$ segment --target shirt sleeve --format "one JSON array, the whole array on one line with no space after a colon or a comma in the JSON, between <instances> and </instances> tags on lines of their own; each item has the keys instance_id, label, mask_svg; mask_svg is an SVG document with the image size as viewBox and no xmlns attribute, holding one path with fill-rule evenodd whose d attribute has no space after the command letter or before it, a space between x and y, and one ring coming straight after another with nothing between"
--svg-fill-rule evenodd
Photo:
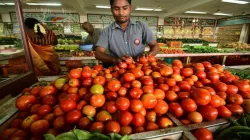
<instances>
[{"instance_id":1,"label":"shirt sleeve","mask_svg":"<svg viewBox=\"0 0 250 140\"><path fill-rule=\"evenodd\" d=\"M143 38L143 43L150 44L148 43L152 43L151 42L156 40L156 38L153 33L152 30L151 28L150 30L150 28L147 24L142 22L143 33L142 37L143 36L142 40Z\"/></svg>"},{"instance_id":2,"label":"shirt sleeve","mask_svg":"<svg viewBox=\"0 0 250 140\"><path fill-rule=\"evenodd\" d=\"M109 36L108 32L108 28L106 28L103 30L102 31L100 34L99 39L96 45L97 46L102 47L107 49L109 45L109 39L108 34Z\"/></svg>"}]
</instances>

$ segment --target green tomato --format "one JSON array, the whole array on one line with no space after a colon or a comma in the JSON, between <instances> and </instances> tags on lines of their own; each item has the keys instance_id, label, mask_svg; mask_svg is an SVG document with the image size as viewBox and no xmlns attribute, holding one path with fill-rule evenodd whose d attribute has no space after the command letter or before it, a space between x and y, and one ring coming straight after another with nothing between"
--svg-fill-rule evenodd
<instances>
[{"instance_id":1,"label":"green tomato","mask_svg":"<svg viewBox=\"0 0 250 140\"><path fill-rule=\"evenodd\" d=\"M90 89L90 92L93 94L103 94L104 90L103 86L99 84L95 84L97 85L93 85Z\"/></svg>"}]
</instances>

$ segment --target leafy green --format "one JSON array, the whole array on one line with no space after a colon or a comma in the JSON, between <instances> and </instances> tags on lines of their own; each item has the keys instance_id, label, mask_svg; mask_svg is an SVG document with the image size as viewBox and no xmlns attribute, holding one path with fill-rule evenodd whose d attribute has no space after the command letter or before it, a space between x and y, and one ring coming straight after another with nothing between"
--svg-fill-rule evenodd
<instances>
[{"instance_id":1,"label":"leafy green","mask_svg":"<svg viewBox=\"0 0 250 140\"><path fill-rule=\"evenodd\" d=\"M71 131L69 132L68 132L61 134L56 137L56 140L78 140L77 136ZM47 140L47 139L46 138L46 140Z\"/></svg>"},{"instance_id":2,"label":"leafy green","mask_svg":"<svg viewBox=\"0 0 250 140\"><path fill-rule=\"evenodd\" d=\"M46 140L56 140L56 137L54 135L50 134L46 134L44 135L45 139Z\"/></svg>"},{"instance_id":3,"label":"leafy green","mask_svg":"<svg viewBox=\"0 0 250 140\"><path fill-rule=\"evenodd\" d=\"M90 132L82 130L76 129L73 130L73 131L76 136L79 140L87 140L89 139L94 135L90 133Z\"/></svg>"}]
</instances>

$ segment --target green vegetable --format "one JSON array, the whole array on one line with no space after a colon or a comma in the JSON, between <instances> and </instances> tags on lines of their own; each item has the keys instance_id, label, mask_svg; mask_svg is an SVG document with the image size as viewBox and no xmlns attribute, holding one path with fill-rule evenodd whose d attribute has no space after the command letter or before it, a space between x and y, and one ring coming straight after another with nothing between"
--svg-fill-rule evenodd
<instances>
[{"instance_id":1,"label":"green vegetable","mask_svg":"<svg viewBox=\"0 0 250 140\"><path fill-rule=\"evenodd\" d=\"M236 126L241 126L239 123L231 118L228 118L231 123Z\"/></svg>"},{"instance_id":2,"label":"green vegetable","mask_svg":"<svg viewBox=\"0 0 250 140\"><path fill-rule=\"evenodd\" d=\"M245 132L250 133L250 128L245 126L233 126L231 127L230 127L224 130L216 137L215 136L215 140L220 140L224 138L222 137L226 137L229 138L229 134L231 136L236 134L237 136L237 133L241 132Z\"/></svg>"},{"instance_id":3,"label":"green vegetable","mask_svg":"<svg viewBox=\"0 0 250 140\"><path fill-rule=\"evenodd\" d=\"M74 132L70 131L71 132L68 132L61 134L56 137L56 140L81 140L79 139L78 139Z\"/></svg>"},{"instance_id":4,"label":"green vegetable","mask_svg":"<svg viewBox=\"0 0 250 140\"><path fill-rule=\"evenodd\" d=\"M56 137L54 135L50 134L46 134L44 135L45 139L46 140L56 140Z\"/></svg>"},{"instance_id":5,"label":"green vegetable","mask_svg":"<svg viewBox=\"0 0 250 140\"><path fill-rule=\"evenodd\" d=\"M90 133L90 132L82 130L76 129L74 129L73 132L79 140L87 140L89 139L94 135Z\"/></svg>"}]
</instances>

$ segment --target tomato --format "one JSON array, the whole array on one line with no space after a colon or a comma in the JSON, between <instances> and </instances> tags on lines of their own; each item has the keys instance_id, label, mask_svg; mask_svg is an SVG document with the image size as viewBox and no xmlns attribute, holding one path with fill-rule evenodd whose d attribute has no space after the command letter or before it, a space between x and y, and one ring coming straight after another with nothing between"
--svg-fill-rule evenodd
<instances>
[{"instance_id":1,"label":"tomato","mask_svg":"<svg viewBox=\"0 0 250 140\"><path fill-rule=\"evenodd\" d=\"M121 126L120 130L120 134L123 135L128 135L132 133L132 128L129 126Z\"/></svg>"},{"instance_id":2,"label":"tomato","mask_svg":"<svg viewBox=\"0 0 250 140\"><path fill-rule=\"evenodd\" d=\"M36 114L38 110L41 106L41 104L35 104L33 105L32 105L30 109L30 113L35 114Z\"/></svg>"},{"instance_id":3,"label":"tomato","mask_svg":"<svg viewBox=\"0 0 250 140\"><path fill-rule=\"evenodd\" d=\"M146 126L146 130L149 131L151 131L159 129L159 126L154 122L148 122Z\"/></svg>"},{"instance_id":4,"label":"tomato","mask_svg":"<svg viewBox=\"0 0 250 140\"><path fill-rule=\"evenodd\" d=\"M59 105L55 107L53 112L55 116L60 116L64 114L64 113L60 106Z\"/></svg>"},{"instance_id":5,"label":"tomato","mask_svg":"<svg viewBox=\"0 0 250 140\"><path fill-rule=\"evenodd\" d=\"M99 84L103 86L105 85L106 81L105 77L101 76L98 76L94 78L93 83L94 84Z\"/></svg>"},{"instance_id":6,"label":"tomato","mask_svg":"<svg viewBox=\"0 0 250 140\"><path fill-rule=\"evenodd\" d=\"M47 132L47 134L53 134L51 135L57 136L58 134L58 132L57 131L53 129L49 129Z\"/></svg>"},{"instance_id":7,"label":"tomato","mask_svg":"<svg viewBox=\"0 0 250 140\"><path fill-rule=\"evenodd\" d=\"M177 86L174 86L169 89L175 92L179 92L180 90L181 89Z\"/></svg>"},{"instance_id":8,"label":"tomato","mask_svg":"<svg viewBox=\"0 0 250 140\"><path fill-rule=\"evenodd\" d=\"M139 88L132 88L129 92L130 97L133 99L140 99L141 95L143 94L143 90Z\"/></svg>"},{"instance_id":9,"label":"tomato","mask_svg":"<svg viewBox=\"0 0 250 140\"><path fill-rule=\"evenodd\" d=\"M156 57L151 55L148 56L148 61L152 63L152 62L156 62Z\"/></svg>"},{"instance_id":10,"label":"tomato","mask_svg":"<svg viewBox=\"0 0 250 140\"><path fill-rule=\"evenodd\" d=\"M215 90L219 92L226 92L227 90L227 85L225 83L221 82L218 82L213 85Z\"/></svg>"},{"instance_id":11,"label":"tomato","mask_svg":"<svg viewBox=\"0 0 250 140\"><path fill-rule=\"evenodd\" d=\"M220 97L221 96L216 95L212 95L211 98L211 100L209 104L210 105L213 107L218 107L222 105L223 105L223 100L225 100Z\"/></svg>"},{"instance_id":12,"label":"tomato","mask_svg":"<svg viewBox=\"0 0 250 140\"><path fill-rule=\"evenodd\" d=\"M132 123L132 125L136 127L143 126L145 122L145 120L144 116L140 113L134 113L133 115L133 119L131 123Z\"/></svg>"},{"instance_id":13,"label":"tomato","mask_svg":"<svg viewBox=\"0 0 250 140\"><path fill-rule=\"evenodd\" d=\"M60 108L63 110L61 111L68 112L76 108L76 102L74 100L70 99L65 99L61 101L60 100L59 106L60 104Z\"/></svg>"},{"instance_id":14,"label":"tomato","mask_svg":"<svg viewBox=\"0 0 250 140\"><path fill-rule=\"evenodd\" d=\"M235 94L231 95L228 95L227 98L227 102L233 104L241 105L243 103L243 99L241 95L239 94Z\"/></svg>"},{"instance_id":15,"label":"tomato","mask_svg":"<svg viewBox=\"0 0 250 140\"><path fill-rule=\"evenodd\" d=\"M211 87L205 86L204 88L205 90L206 88L207 92L208 90L211 95L215 95L216 94L215 90Z\"/></svg>"},{"instance_id":16,"label":"tomato","mask_svg":"<svg viewBox=\"0 0 250 140\"><path fill-rule=\"evenodd\" d=\"M185 78L187 79L184 79L184 81L187 81L189 85L193 86L194 84L194 83L193 79L189 78Z\"/></svg>"},{"instance_id":17,"label":"tomato","mask_svg":"<svg viewBox=\"0 0 250 140\"><path fill-rule=\"evenodd\" d=\"M209 103L211 100L211 95L207 90L200 88L196 88L192 94L192 96L194 100L197 105L205 105L209 104Z\"/></svg>"},{"instance_id":18,"label":"tomato","mask_svg":"<svg viewBox=\"0 0 250 140\"><path fill-rule=\"evenodd\" d=\"M172 67L173 71L173 74L180 74L181 69L179 67L175 66Z\"/></svg>"},{"instance_id":19,"label":"tomato","mask_svg":"<svg viewBox=\"0 0 250 140\"><path fill-rule=\"evenodd\" d=\"M122 69L126 69L127 67L127 63L124 62L120 62L118 65L119 68Z\"/></svg>"},{"instance_id":20,"label":"tomato","mask_svg":"<svg viewBox=\"0 0 250 140\"><path fill-rule=\"evenodd\" d=\"M221 106L217 108L218 111L218 115L223 118L226 118L231 117L232 113L226 106Z\"/></svg>"},{"instance_id":21,"label":"tomato","mask_svg":"<svg viewBox=\"0 0 250 140\"><path fill-rule=\"evenodd\" d=\"M193 112L188 113L188 120L189 120L194 123L201 123L203 119L201 114L198 112L195 111Z\"/></svg>"},{"instance_id":22,"label":"tomato","mask_svg":"<svg viewBox=\"0 0 250 140\"><path fill-rule=\"evenodd\" d=\"M238 93L238 87L234 85L227 85L227 90L226 92L228 95L231 94L229 95L236 94Z\"/></svg>"},{"instance_id":23,"label":"tomato","mask_svg":"<svg viewBox=\"0 0 250 140\"><path fill-rule=\"evenodd\" d=\"M21 128L22 120L23 119L18 118L14 118L16 119L13 119L10 123L9 127L12 128Z\"/></svg>"},{"instance_id":24,"label":"tomato","mask_svg":"<svg viewBox=\"0 0 250 140\"><path fill-rule=\"evenodd\" d=\"M214 67L209 67L211 68L207 68L206 70L209 74L211 72L218 73L218 70Z\"/></svg>"},{"instance_id":25,"label":"tomato","mask_svg":"<svg viewBox=\"0 0 250 140\"><path fill-rule=\"evenodd\" d=\"M32 105L36 103L36 97L33 95L23 95L19 97L18 97L16 101L16 108L22 111L28 110Z\"/></svg>"},{"instance_id":26,"label":"tomato","mask_svg":"<svg viewBox=\"0 0 250 140\"><path fill-rule=\"evenodd\" d=\"M91 125L90 129L90 133L91 131L92 133L96 131L100 132L98 133L103 133L104 129L104 124L101 122L95 122Z\"/></svg>"},{"instance_id":27,"label":"tomato","mask_svg":"<svg viewBox=\"0 0 250 140\"><path fill-rule=\"evenodd\" d=\"M79 119L81 120L78 121L78 125L77 123L79 129L84 130L88 130L90 128L91 124L91 120L87 117L83 117Z\"/></svg>"},{"instance_id":28,"label":"tomato","mask_svg":"<svg viewBox=\"0 0 250 140\"><path fill-rule=\"evenodd\" d=\"M96 113L96 108L90 105L85 105L82 110L82 112L84 115L94 117Z\"/></svg>"},{"instance_id":29,"label":"tomato","mask_svg":"<svg viewBox=\"0 0 250 140\"><path fill-rule=\"evenodd\" d=\"M180 91L189 91L191 89L191 85L188 85L190 84L186 81L180 81L182 82L178 82L178 85L180 89Z\"/></svg>"},{"instance_id":30,"label":"tomato","mask_svg":"<svg viewBox=\"0 0 250 140\"><path fill-rule=\"evenodd\" d=\"M143 104L144 108L149 109L150 109L154 108L157 103L157 101L156 97L152 94L144 94L141 99L141 100Z\"/></svg>"},{"instance_id":31,"label":"tomato","mask_svg":"<svg viewBox=\"0 0 250 140\"><path fill-rule=\"evenodd\" d=\"M172 62L172 66L175 66L181 68L179 69L183 69L183 65L181 61L176 59Z\"/></svg>"},{"instance_id":32,"label":"tomato","mask_svg":"<svg viewBox=\"0 0 250 140\"><path fill-rule=\"evenodd\" d=\"M130 102L127 98L123 97L119 97L116 101L116 104L115 102L117 109L122 110L127 110L129 108L130 104Z\"/></svg>"},{"instance_id":33,"label":"tomato","mask_svg":"<svg viewBox=\"0 0 250 140\"><path fill-rule=\"evenodd\" d=\"M240 95L245 99L250 99L250 91L248 92L239 92Z\"/></svg>"},{"instance_id":34,"label":"tomato","mask_svg":"<svg viewBox=\"0 0 250 140\"><path fill-rule=\"evenodd\" d=\"M208 105L206 106L202 106L199 108L199 112L200 112L203 118L209 121L216 120L216 119L218 115L218 110L214 107Z\"/></svg>"},{"instance_id":35,"label":"tomato","mask_svg":"<svg viewBox=\"0 0 250 140\"><path fill-rule=\"evenodd\" d=\"M154 87L152 86L143 86L142 90L143 88L143 93L149 93L153 94L154 92Z\"/></svg>"},{"instance_id":36,"label":"tomato","mask_svg":"<svg viewBox=\"0 0 250 140\"><path fill-rule=\"evenodd\" d=\"M154 79L157 79L161 77L161 74L158 72L154 72L151 74Z\"/></svg>"},{"instance_id":37,"label":"tomato","mask_svg":"<svg viewBox=\"0 0 250 140\"><path fill-rule=\"evenodd\" d=\"M153 70L151 69L146 69L143 71L146 76L148 76L152 74Z\"/></svg>"},{"instance_id":38,"label":"tomato","mask_svg":"<svg viewBox=\"0 0 250 140\"><path fill-rule=\"evenodd\" d=\"M67 91L69 87L70 87L68 83L67 83L63 85L62 89L65 93Z\"/></svg>"},{"instance_id":39,"label":"tomato","mask_svg":"<svg viewBox=\"0 0 250 140\"><path fill-rule=\"evenodd\" d=\"M195 82L198 81L198 77L196 75L192 75L190 78Z\"/></svg>"},{"instance_id":40,"label":"tomato","mask_svg":"<svg viewBox=\"0 0 250 140\"><path fill-rule=\"evenodd\" d=\"M136 80L132 81L131 87L132 86L134 88L141 88L141 84L142 85L140 81Z\"/></svg>"},{"instance_id":41,"label":"tomato","mask_svg":"<svg viewBox=\"0 0 250 140\"><path fill-rule=\"evenodd\" d=\"M108 101L110 102L106 102L106 110L110 113L115 113L117 110L116 106L114 101ZM131 104L132 106L132 102L131 100Z\"/></svg>"},{"instance_id":42,"label":"tomato","mask_svg":"<svg viewBox=\"0 0 250 140\"><path fill-rule=\"evenodd\" d=\"M179 103L175 102L171 102L169 105L169 110L173 113L175 117L179 118L180 117L184 114L184 111Z\"/></svg>"},{"instance_id":43,"label":"tomato","mask_svg":"<svg viewBox=\"0 0 250 140\"><path fill-rule=\"evenodd\" d=\"M36 96L39 94L39 93L42 87L40 86L36 86L32 88L31 87L30 94Z\"/></svg>"},{"instance_id":44,"label":"tomato","mask_svg":"<svg viewBox=\"0 0 250 140\"><path fill-rule=\"evenodd\" d=\"M238 115L244 113L244 112L243 108L239 105L235 104L227 104L226 106L232 113L232 115Z\"/></svg>"},{"instance_id":45,"label":"tomato","mask_svg":"<svg viewBox=\"0 0 250 140\"><path fill-rule=\"evenodd\" d=\"M157 125L158 123L159 127L163 129L163 128L167 128L173 126L173 123L169 118L165 117L161 117L157 120Z\"/></svg>"},{"instance_id":46,"label":"tomato","mask_svg":"<svg viewBox=\"0 0 250 140\"><path fill-rule=\"evenodd\" d=\"M108 92L107 91L106 96L107 101L115 101L118 97L118 96L116 92Z\"/></svg>"},{"instance_id":47,"label":"tomato","mask_svg":"<svg viewBox=\"0 0 250 140\"><path fill-rule=\"evenodd\" d=\"M99 112L98 112L96 116L96 121L99 122L105 122L113 119L112 118L112 117L109 112L103 110Z\"/></svg>"},{"instance_id":48,"label":"tomato","mask_svg":"<svg viewBox=\"0 0 250 140\"><path fill-rule=\"evenodd\" d=\"M148 63L148 58L144 56L140 56L142 57L139 57L139 63L144 64Z\"/></svg>"},{"instance_id":49,"label":"tomato","mask_svg":"<svg viewBox=\"0 0 250 140\"><path fill-rule=\"evenodd\" d=\"M70 79L68 83L71 87L79 87L80 86L80 82L79 79Z\"/></svg>"},{"instance_id":50,"label":"tomato","mask_svg":"<svg viewBox=\"0 0 250 140\"><path fill-rule=\"evenodd\" d=\"M194 81L194 87L199 88L204 87L204 86L200 81L196 81L195 83Z\"/></svg>"},{"instance_id":51,"label":"tomato","mask_svg":"<svg viewBox=\"0 0 250 140\"><path fill-rule=\"evenodd\" d=\"M204 71L205 69L204 65L201 63L196 63L194 66L194 70L197 71Z\"/></svg>"},{"instance_id":52,"label":"tomato","mask_svg":"<svg viewBox=\"0 0 250 140\"><path fill-rule=\"evenodd\" d=\"M54 120L54 116L56 116L52 113L50 113L48 114L43 117L43 119L49 121L47 122L52 122Z\"/></svg>"},{"instance_id":53,"label":"tomato","mask_svg":"<svg viewBox=\"0 0 250 140\"><path fill-rule=\"evenodd\" d=\"M190 97L190 93L188 92L178 92L178 94L177 94L179 99L189 98Z\"/></svg>"},{"instance_id":54,"label":"tomato","mask_svg":"<svg viewBox=\"0 0 250 140\"><path fill-rule=\"evenodd\" d=\"M168 109L169 108L167 103L163 100L158 100L156 105L154 106L154 110L157 114L162 115L166 113L167 113Z\"/></svg>"},{"instance_id":55,"label":"tomato","mask_svg":"<svg viewBox=\"0 0 250 140\"><path fill-rule=\"evenodd\" d=\"M155 122L156 120L157 115L155 111L151 110L149 110L148 112L147 110L145 117L147 121Z\"/></svg>"},{"instance_id":56,"label":"tomato","mask_svg":"<svg viewBox=\"0 0 250 140\"><path fill-rule=\"evenodd\" d=\"M217 72L221 73L225 70L224 69L221 65L217 64L213 65L213 67L214 67L219 71Z\"/></svg>"},{"instance_id":57,"label":"tomato","mask_svg":"<svg viewBox=\"0 0 250 140\"><path fill-rule=\"evenodd\" d=\"M84 78L82 81L82 86L84 87L88 87L92 85L93 81L93 79L91 78Z\"/></svg>"},{"instance_id":58,"label":"tomato","mask_svg":"<svg viewBox=\"0 0 250 140\"><path fill-rule=\"evenodd\" d=\"M133 112L140 112L143 108L143 104L140 100L136 100L134 99L130 101L130 110Z\"/></svg>"},{"instance_id":59,"label":"tomato","mask_svg":"<svg viewBox=\"0 0 250 140\"><path fill-rule=\"evenodd\" d=\"M74 110L70 111L66 114L65 121L67 124L76 124L78 122L82 115L80 111L78 110Z\"/></svg>"},{"instance_id":60,"label":"tomato","mask_svg":"<svg viewBox=\"0 0 250 140\"><path fill-rule=\"evenodd\" d=\"M33 123L32 124L30 128L30 129L33 135L34 133L34 135L45 134L49 129L49 122L46 120L39 120Z\"/></svg>"},{"instance_id":61,"label":"tomato","mask_svg":"<svg viewBox=\"0 0 250 140\"><path fill-rule=\"evenodd\" d=\"M116 80L112 80L108 82L107 86L110 91L118 91L119 90L121 86L120 81Z\"/></svg>"},{"instance_id":62,"label":"tomato","mask_svg":"<svg viewBox=\"0 0 250 140\"><path fill-rule=\"evenodd\" d=\"M131 73L125 73L123 76L124 83L125 82L131 82L135 80L135 75Z\"/></svg>"},{"instance_id":63,"label":"tomato","mask_svg":"<svg viewBox=\"0 0 250 140\"><path fill-rule=\"evenodd\" d=\"M167 78L169 79L166 79L165 83L169 86L171 87L176 85L176 80L172 78Z\"/></svg>"},{"instance_id":64,"label":"tomato","mask_svg":"<svg viewBox=\"0 0 250 140\"><path fill-rule=\"evenodd\" d=\"M206 77L206 73L203 71L198 71L194 74L200 79L205 79Z\"/></svg>"},{"instance_id":65,"label":"tomato","mask_svg":"<svg viewBox=\"0 0 250 140\"><path fill-rule=\"evenodd\" d=\"M217 92L217 96L218 94L222 99L226 100L227 96L228 95L224 92Z\"/></svg>"},{"instance_id":66,"label":"tomato","mask_svg":"<svg viewBox=\"0 0 250 140\"><path fill-rule=\"evenodd\" d=\"M92 68L95 70L99 71L103 70L103 66L99 65L96 65Z\"/></svg>"},{"instance_id":67,"label":"tomato","mask_svg":"<svg viewBox=\"0 0 250 140\"><path fill-rule=\"evenodd\" d=\"M92 74L92 70L84 69L83 68L81 75L83 78L91 78Z\"/></svg>"},{"instance_id":68,"label":"tomato","mask_svg":"<svg viewBox=\"0 0 250 140\"><path fill-rule=\"evenodd\" d=\"M118 120L119 124L122 124L120 125L126 126L130 124L133 118L132 114L128 111L121 111L118 116Z\"/></svg>"},{"instance_id":69,"label":"tomato","mask_svg":"<svg viewBox=\"0 0 250 140\"><path fill-rule=\"evenodd\" d=\"M145 131L144 127L142 126L138 126L140 127L136 127L133 129L133 133L140 133Z\"/></svg>"},{"instance_id":70,"label":"tomato","mask_svg":"<svg viewBox=\"0 0 250 140\"><path fill-rule=\"evenodd\" d=\"M240 80L242 81L236 81L235 80L234 85L238 87L239 91L244 92L246 92L250 90L250 86L248 82L246 81Z\"/></svg>"},{"instance_id":71,"label":"tomato","mask_svg":"<svg viewBox=\"0 0 250 140\"><path fill-rule=\"evenodd\" d=\"M43 104L53 106L57 103L57 101L56 97L55 97L52 95L46 95L42 100Z\"/></svg>"},{"instance_id":72,"label":"tomato","mask_svg":"<svg viewBox=\"0 0 250 140\"><path fill-rule=\"evenodd\" d=\"M105 128L106 133L119 133L120 131L120 124L118 122L114 121L108 121L105 125L104 130Z\"/></svg>"},{"instance_id":73,"label":"tomato","mask_svg":"<svg viewBox=\"0 0 250 140\"><path fill-rule=\"evenodd\" d=\"M23 140L27 139L28 135L28 132L24 130L20 129L16 131L11 135L11 136L10 140L20 140L25 139Z\"/></svg>"},{"instance_id":74,"label":"tomato","mask_svg":"<svg viewBox=\"0 0 250 140\"><path fill-rule=\"evenodd\" d=\"M43 105L38 109L37 114L41 116L44 116L50 113L52 109L49 105Z\"/></svg>"},{"instance_id":75,"label":"tomato","mask_svg":"<svg viewBox=\"0 0 250 140\"><path fill-rule=\"evenodd\" d=\"M56 88L53 86L46 86L42 88L39 93L40 97L45 97L47 95L55 95L56 93Z\"/></svg>"},{"instance_id":76,"label":"tomato","mask_svg":"<svg viewBox=\"0 0 250 140\"><path fill-rule=\"evenodd\" d=\"M213 140L213 134L206 128L200 128L198 129L193 133L197 140Z\"/></svg>"},{"instance_id":77,"label":"tomato","mask_svg":"<svg viewBox=\"0 0 250 140\"><path fill-rule=\"evenodd\" d=\"M193 73L193 69L189 68L183 68L185 69L181 70L181 75L185 77L188 77L192 75Z\"/></svg>"},{"instance_id":78,"label":"tomato","mask_svg":"<svg viewBox=\"0 0 250 140\"><path fill-rule=\"evenodd\" d=\"M212 80L210 81L214 83L218 81L219 81L220 77L218 73L214 72L209 72L207 78L208 76L208 79Z\"/></svg>"},{"instance_id":79,"label":"tomato","mask_svg":"<svg viewBox=\"0 0 250 140\"><path fill-rule=\"evenodd\" d=\"M18 131L18 128L9 128L5 130L1 133L0 138L3 140L9 140L14 133Z\"/></svg>"},{"instance_id":80,"label":"tomato","mask_svg":"<svg viewBox=\"0 0 250 140\"><path fill-rule=\"evenodd\" d=\"M104 105L105 101L105 96L102 94L96 94L92 96L91 96L90 100L90 104L94 107L102 107Z\"/></svg>"},{"instance_id":81,"label":"tomato","mask_svg":"<svg viewBox=\"0 0 250 140\"><path fill-rule=\"evenodd\" d=\"M141 81L144 86L153 86L154 82L153 82L152 78L145 78Z\"/></svg>"},{"instance_id":82,"label":"tomato","mask_svg":"<svg viewBox=\"0 0 250 140\"><path fill-rule=\"evenodd\" d=\"M53 127L55 130L59 130L63 128L65 125L65 121L64 116L60 116L56 118L53 122Z\"/></svg>"},{"instance_id":83,"label":"tomato","mask_svg":"<svg viewBox=\"0 0 250 140\"><path fill-rule=\"evenodd\" d=\"M159 87L158 88L165 92L169 90L169 86L166 84L161 84L157 86Z\"/></svg>"},{"instance_id":84,"label":"tomato","mask_svg":"<svg viewBox=\"0 0 250 140\"><path fill-rule=\"evenodd\" d=\"M69 87L67 92L69 93L67 94L77 94L78 92L78 87Z\"/></svg>"},{"instance_id":85,"label":"tomato","mask_svg":"<svg viewBox=\"0 0 250 140\"><path fill-rule=\"evenodd\" d=\"M195 111L197 108L197 106L194 100L190 98L185 98L181 100L181 104L182 108L186 111L191 112Z\"/></svg>"},{"instance_id":86,"label":"tomato","mask_svg":"<svg viewBox=\"0 0 250 140\"><path fill-rule=\"evenodd\" d=\"M131 68L131 73L134 74L135 78L138 79L144 76L144 73L141 69L137 68L133 68L132 70Z\"/></svg>"},{"instance_id":87,"label":"tomato","mask_svg":"<svg viewBox=\"0 0 250 140\"><path fill-rule=\"evenodd\" d=\"M186 119L181 119L180 122L184 125L192 124L190 123L192 122Z\"/></svg>"},{"instance_id":88,"label":"tomato","mask_svg":"<svg viewBox=\"0 0 250 140\"><path fill-rule=\"evenodd\" d=\"M160 69L159 71L162 76L165 77L169 76L173 74L173 70L172 67L166 66L165 66L161 68Z\"/></svg>"},{"instance_id":89,"label":"tomato","mask_svg":"<svg viewBox=\"0 0 250 140\"><path fill-rule=\"evenodd\" d=\"M165 98L165 94L164 91L163 91L160 89L155 89L154 92L154 94L157 100L163 100Z\"/></svg>"}]
</instances>

